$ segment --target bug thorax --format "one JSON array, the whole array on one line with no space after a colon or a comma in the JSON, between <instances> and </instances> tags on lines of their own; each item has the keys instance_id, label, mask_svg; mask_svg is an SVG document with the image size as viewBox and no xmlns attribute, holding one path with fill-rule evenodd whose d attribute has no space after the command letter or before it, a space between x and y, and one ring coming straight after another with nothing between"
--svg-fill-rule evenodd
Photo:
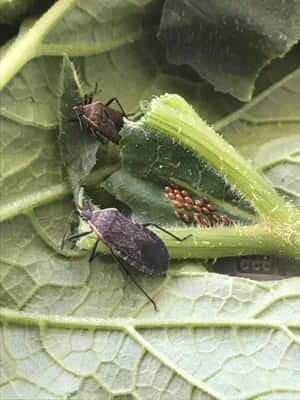
<instances>
[{"instance_id":1,"label":"bug thorax","mask_svg":"<svg viewBox=\"0 0 300 400\"><path fill-rule=\"evenodd\" d=\"M80 117L84 114L84 110L83 105L78 105L76 106L75 107L74 105L73 110L76 114L76 115Z\"/></svg>"},{"instance_id":2,"label":"bug thorax","mask_svg":"<svg viewBox=\"0 0 300 400\"><path fill-rule=\"evenodd\" d=\"M83 220L87 221L91 220L93 213L94 212L90 209L82 209L80 210L79 211L79 215Z\"/></svg>"}]
</instances>

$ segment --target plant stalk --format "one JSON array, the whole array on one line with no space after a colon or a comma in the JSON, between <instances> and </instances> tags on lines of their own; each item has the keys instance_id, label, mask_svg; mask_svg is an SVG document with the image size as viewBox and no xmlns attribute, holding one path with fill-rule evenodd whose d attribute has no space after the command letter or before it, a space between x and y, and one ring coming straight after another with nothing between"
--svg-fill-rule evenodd
<instances>
[{"instance_id":1,"label":"plant stalk","mask_svg":"<svg viewBox=\"0 0 300 400\"><path fill-rule=\"evenodd\" d=\"M150 108L145 117L145 124L172 137L175 141L190 149L210 165L223 176L242 194L252 203L258 214L266 220L270 219L274 222L281 224L292 223L296 221L300 221L300 212L295 208L288 205L276 192L263 176L259 173L228 143L199 117L192 108L184 99L177 95L165 95L152 100Z\"/></svg>"},{"instance_id":2,"label":"plant stalk","mask_svg":"<svg viewBox=\"0 0 300 400\"><path fill-rule=\"evenodd\" d=\"M70 8L72 8L76 2L76 0L59 0L26 32L21 34L15 39L14 43L10 46L0 62L0 90L6 85L21 68L21 67L38 54L39 47L41 44L45 36Z\"/></svg>"}]
</instances>

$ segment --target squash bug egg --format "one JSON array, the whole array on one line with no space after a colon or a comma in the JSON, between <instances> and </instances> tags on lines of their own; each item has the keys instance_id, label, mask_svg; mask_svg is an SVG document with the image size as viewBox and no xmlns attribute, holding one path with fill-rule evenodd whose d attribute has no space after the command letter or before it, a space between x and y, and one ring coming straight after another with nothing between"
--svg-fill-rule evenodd
<instances>
[{"instance_id":1,"label":"squash bug egg","mask_svg":"<svg viewBox=\"0 0 300 400\"><path fill-rule=\"evenodd\" d=\"M220 222L224 224L225 225L229 225L229 221L226 217L222 216L220 218Z\"/></svg>"},{"instance_id":2,"label":"squash bug egg","mask_svg":"<svg viewBox=\"0 0 300 400\"><path fill-rule=\"evenodd\" d=\"M187 223L191 222L190 221L190 218L188 214L184 214L183 216L183 220Z\"/></svg>"},{"instance_id":3,"label":"squash bug egg","mask_svg":"<svg viewBox=\"0 0 300 400\"><path fill-rule=\"evenodd\" d=\"M181 208L182 206L182 202L178 200L173 200L173 205L178 208Z\"/></svg>"},{"instance_id":4,"label":"squash bug egg","mask_svg":"<svg viewBox=\"0 0 300 400\"><path fill-rule=\"evenodd\" d=\"M187 196L183 198L185 199L183 200L187 203L193 204L191 203L193 202L191 197Z\"/></svg>"},{"instance_id":5,"label":"squash bug egg","mask_svg":"<svg viewBox=\"0 0 300 400\"><path fill-rule=\"evenodd\" d=\"M189 195L189 194L186 190L182 190L181 193L183 197L188 197Z\"/></svg>"},{"instance_id":6,"label":"squash bug egg","mask_svg":"<svg viewBox=\"0 0 300 400\"><path fill-rule=\"evenodd\" d=\"M211 226L210 225L210 223L208 219L204 217L202 219L202 224L206 226L207 227Z\"/></svg>"},{"instance_id":7,"label":"squash bug egg","mask_svg":"<svg viewBox=\"0 0 300 400\"><path fill-rule=\"evenodd\" d=\"M195 214L194 215L194 221L199 224L201 224L201 217L199 215Z\"/></svg>"},{"instance_id":8,"label":"squash bug egg","mask_svg":"<svg viewBox=\"0 0 300 400\"><path fill-rule=\"evenodd\" d=\"M213 213L212 218L216 223L219 223L220 221L220 217L216 214L214 214Z\"/></svg>"},{"instance_id":9,"label":"squash bug egg","mask_svg":"<svg viewBox=\"0 0 300 400\"><path fill-rule=\"evenodd\" d=\"M205 207L203 207L201 210L203 214L207 215L211 212Z\"/></svg>"},{"instance_id":10,"label":"squash bug egg","mask_svg":"<svg viewBox=\"0 0 300 400\"><path fill-rule=\"evenodd\" d=\"M177 219L181 219L181 214L177 209L176 211L175 209L174 214Z\"/></svg>"},{"instance_id":11,"label":"squash bug egg","mask_svg":"<svg viewBox=\"0 0 300 400\"><path fill-rule=\"evenodd\" d=\"M207 204L206 208L211 212L214 211L214 206L211 204Z\"/></svg>"},{"instance_id":12,"label":"squash bug egg","mask_svg":"<svg viewBox=\"0 0 300 400\"><path fill-rule=\"evenodd\" d=\"M167 197L171 200L175 200L176 195L172 192L170 192Z\"/></svg>"},{"instance_id":13,"label":"squash bug egg","mask_svg":"<svg viewBox=\"0 0 300 400\"><path fill-rule=\"evenodd\" d=\"M183 201L183 196L182 198L181 194L176 194L175 196L176 200Z\"/></svg>"},{"instance_id":14,"label":"squash bug egg","mask_svg":"<svg viewBox=\"0 0 300 400\"><path fill-rule=\"evenodd\" d=\"M192 206L192 205L188 203L184 203L184 209L188 211L191 211L193 207Z\"/></svg>"}]
</instances>

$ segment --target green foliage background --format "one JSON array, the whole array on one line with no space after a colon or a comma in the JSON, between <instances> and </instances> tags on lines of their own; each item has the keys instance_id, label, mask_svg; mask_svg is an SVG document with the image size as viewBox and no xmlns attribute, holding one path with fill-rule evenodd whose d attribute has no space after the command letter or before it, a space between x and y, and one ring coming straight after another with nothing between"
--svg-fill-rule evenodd
<instances>
[{"instance_id":1,"label":"green foliage background","mask_svg":"<svg viewBox=\"0 0 300 400\"><path fill-rule=\"evenodd\" d=\"M168 46L157 39L157 31L162 32L166 9L170 2L152 1L59 0L39 18L35 16L22 21L18 36L6 42L1 49L0 74L1 193L0 214L0 317L0 397L4 399L76 399L117 400L149 399L236 400L240 399L279 400L300 399L300 278L268 282L258 282L211 273L197 260L173 261L166 277L151 277L135 271L138 281L156 300L160 310L156 314L143 296L118 268L109 256L100 255L89 265L86 252L59 248L68 214L72 208L72 189L65 177L58 139L63 83L61 79L62 56L67 53L73 60L85 92L92 91L96 81L103 90L96 98L104 100L117 95L127 112L137 111L139 101L166 92L180 94L218 131L263 173L286 199L298 207L300 203L299 131L300 117L300 46L292 47L299 38L300 11L296 1L291 1L282 18L292 33L285 37L284 45L275 51L267 40L254 42L264 55L263 64L269 64L255 81L262 64L250 63L252 69L247 76L246 92L251 101L243 103L220 90L213 78L204 81L191 66L169 64L166 57ZM86 186L101 205L109 206L113 200L98 187L120 167L119 150L112 144L98 150L96 167L87 179ZM247 2L243 10L230 10L233 21L235 14L243 36L235 35L224 50L239 48L253 41L245 21L259 21L254 15L266 12ZM250 29L256 29L256 37L268 38L267 23L253 23ZM23 12L15 0L15 18L10 8L7 24L13 24ZM179 39L185 36L184 18L173 24ZM245 65L236 59L229 74L237 70L244 71ZM218 2L212 2L210 12L219 16ZM268 11L268 19L276 26L276 15ZM7 10L7 2L0 1L0 14ZM202 16L201 0L193 14ZM238 76L239 87L246 87L242 77ZM282 35L281 22L275 30ZM212 58L211 63L220 66L219 61ZM252 95L251 90L255 82L256 90ZM264 52L267 43L269 52Z\"/></svg>"}]
</instances>

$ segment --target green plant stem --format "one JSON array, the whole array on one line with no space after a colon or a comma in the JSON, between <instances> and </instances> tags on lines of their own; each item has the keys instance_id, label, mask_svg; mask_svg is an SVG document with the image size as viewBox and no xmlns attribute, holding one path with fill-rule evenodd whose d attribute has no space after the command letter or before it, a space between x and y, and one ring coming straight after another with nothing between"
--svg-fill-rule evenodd
<instances>
[{"instance_id":1,"label":"green plant stem","mask_svg":"<svg viewBox=\"0 0 300 400\"><path fill-rule=\"evenodd\" d=\"M189 148L226 178L228 179L231 184L251 202L260 216L267 220L270 218L274 222L282 224L300 221L300 212L293 207L287 205L284 201L261 175L229 144L200 118L191 107L186 103L184 99L177 95L165 95L152 100L150 109L145 118L145 123L156 130L164 133L170 136L176 141Z\"/></svg>"},{"instance_id":2,"label":"green plant stem","mask_svg":"<svg viewBox=\"0 0 300 400\"><path fill-rule=\"evenodd\" d=\"M201 230L193 232L193 244L189 246L185 243L181 244L182 250L168 239L164 238L172 257L178 258L182 255L188 257L216 257L234 255L257 254L274 254L283 255L300 260L300 211L286 203L260 174L229 144L200 118L189 104L181 96L168 94L152 100L149 109L141 123L170 136L177 142L190 149L222 175L253 205L260 217L258 225L245 227L220 229L207 230L205 236Z\"/></svg>"},{"instance_id":3,"label":"green plant stem","mask_svg":"<svg viewBox=\"0 0 300 400\"><path fill-rule=\"evenodd\" d=\"M251 226L220 227L212 229L204 228L176 228L172 229L172 233L182 238L192 233L191 237L181 242L175 240L168 235L158 230L153 228L153 230L164 242L172 259L213 258L231 256L254 255L262 255L275 254L300 260L300 246L291 243L288 247L281 237L276 236L273 231L263 224L259 224ZM77 243L79 248L88 250L92 249L94 243L96 239L96 235L92 234L79 240ZM99 243L97 251L102 253L109 254L109 250L104 244Z\"/></svg>"},{"instance_id":4,"label":"green plant stem","mask_svg":"<svg viewBox=\"0 0 300 400\"><path fill-rule=\"evenodd\" d=\"M193 234L191 237L182 242L175 241L165 235L161 235L157 232L167 246L171 257L174 258L214 258L231 256L254 255L269 255L276 254L281 256L285 256L300 260L300 247L291 243L289 246L272 232L269 227L262 224L256 224L258 225L246 226L221 227L212 229L204 228L180 229L173 230L171 231L180 237L183 237L188 234Z\"/></svg>"},{"instance_id":5,"label":"green plant stem","mask_svg":"<svg viewBox=\"0 0 300 400\"><path fill-rule=\"evenodd\" d=\"M31 59L37 55L41 44L44 37L69 9L73 7L77 0L60 0L53 5L26 33L20 35L14 42L4 55L0 63L0 89L2 89L19 70L24 65Z\"/></svg>"}]
</instances>

